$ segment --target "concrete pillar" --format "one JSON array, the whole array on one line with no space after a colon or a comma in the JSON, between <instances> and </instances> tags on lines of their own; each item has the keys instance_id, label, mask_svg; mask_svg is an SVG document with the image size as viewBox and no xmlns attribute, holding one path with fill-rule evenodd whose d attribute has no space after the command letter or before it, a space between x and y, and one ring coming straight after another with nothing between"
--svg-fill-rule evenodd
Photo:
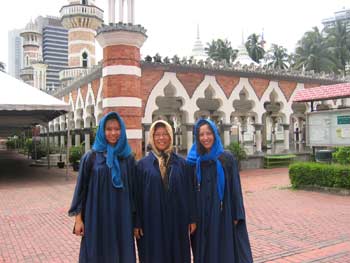
<instances>
[{"instance_id":1,"label":"concrete pillar","mask_svg":"<svg viewBox=\"0 0 350 263\"><path fill-rule=\"evenodd\" d=\"M90 139L90 128L86 128L84 129L85 145L85 152L87 152L91 149L90 142L91 144Z\"/></svg>"},{"instance_id":2,"label":"concrete pillar","mask_svg":"<svg viewBox=\"0 0 350 263\"><path fill-rule=\"evenodd\" d=\"M65 146L65 133L67 132L63 131L59 134L61 134L60 137L60 146L63 147Z\"/></svg>"},{"instance_id":3,"label":"concrete pillar","mask_svg":"<svg viewBox=\"0 0 350 263\"><path fill-rule=\"evenodd\" d=\"M124 0L119 0L119 21L117 22L123 22L124 5Z\"/></svg>"},{"instance_id":4,"label":"concrete pillar","mask_svg":"<svg viewBox=\"0 0 350 263\"><path fill-rule=\"evenodd\" d=\"M109 0L109 13L108 22L111 23L115 23L115 0Z\"/></svg>"},{"instance_id":5,"label":"concrete pillar","mask_svg":"<svg viewBox=\"0 0 350 263\"><path fill-rule=\"evenodd\" d=\"M79 146L81 143L80 129L76 129L75 132L75 146Z\"/></svg>"},{"instance_id":6,"label":"concrete pillar","mask_svg":"<svg viewBox=\"0 0 350 263\"><path fill-rule=\"evenodd\" d=\"M187 153L189 152L192 146L193 142L193 134L194 124L186 124L186 128L187 140Z\"/></svg>"},{"instance_id":7,"label":"concrete pillar","mask_svg":"<svg viewBox=\"0 0 350 263\"><path fill-rule=\"evenodd\" d=\"M284 132L284 151L288 152L289 150L289 124L282 124Z\"/></svg>"},{"instance_id":8,"label":"concrete pillar","mask_svg":"<svg viewBox=\"0 0 350 263\"><path fill-rule=\"evenodd\" d=\"M302 136L303 138L302 133L302 128L303 130L302 123L302 119L300 118L298 118L298 126L299 130L298 128L299 132L299 134L298 138L299 137L297 142L300 143L302 143Z\"/></svg>"},{"instance_id":9,"label":"concrete pillar","mask_svg":"<svg viewBox=\"0 0 350 263\"><path fill-rule=\"evenodd\" d=\"M152 124L146 123L148 124L143 124L144 130L144 138L145 136L144 140L145 144L144 142L144 150L145 154L147 153L147 149L149 142L149 133L151 125Z\"/></svg>"},{"instance_id":10,"label":"concrete pillar","mask_svg":"<svg viewBox=\"0 0 350 263\"><path fill-rule=\"evenodd\" d=\"M147 37L144 28L138 25L132 25L119 24L115 25L104 25L98 30L96 38L103 49L103 67L102 71L103 83L103 101L102 103L104 115L108 112L114 111L118 112L125 122L129 143L137 158L142 158L142 131L141 127L142 109L141 75L140 58L140 49Z\"/></svg>"},{"instance_id":11,"label":"concrete pillar","mask_svg":"<svg viewBox=\"0 0 350 263\"><path fill-rule=\"evenodd\" d=\"M230 133L232 125L229 123L225 124L222 124L223 130L223 145L224 147L229 145L231 143L230 138Z\"/></svg>"},{"instance_id":12,"label":"concrete pillar","mask_svg":"<svg viewBox=\"0 0 350 263\"><path fill-rule=\"evenodd\" d=\"M55 141L53 136L52 136L50 132L49 137L49 141L50 145L54 145Z\"/></svg>"},{"instance_id":13,"label":"concrete pillar","mask_svg":"<svg viewBox=\"0 0 350 263\"><path fill-rule=\"evenodd\" d=\"M261 153L262 151L262 133L261 135L262 126L264 125L260 124L256 123L257 124L253 124L253 125L255 129L255 139L256 149L256 153Z\"/></svg>"}]
</instances>

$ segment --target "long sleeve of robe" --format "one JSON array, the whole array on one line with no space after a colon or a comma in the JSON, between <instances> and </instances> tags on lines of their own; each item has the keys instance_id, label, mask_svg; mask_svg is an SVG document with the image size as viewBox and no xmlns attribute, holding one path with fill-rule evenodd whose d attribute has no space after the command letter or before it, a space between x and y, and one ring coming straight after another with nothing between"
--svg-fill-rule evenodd
<instances>
[{"instance_id":1,"label":"long sleeve of robe","mask_svg":"<svg viewBox=\"0 0 350 263\"><path fill-rule=\"evenodd\" d=\"M105 262L118 263L135 263L136 261L132 227L132 214L136 208L133 202L133 181L135 177L135 159L131 156L119 160L121 175L123 182L123 188L115 188L112 184L111 172L106 163L106 158L103 153L97 152L89 152L82 157L79 174L71 206L69 210L69 215L73 216L81 213L84 221L84 236L81 241L79 262L95 262L101 263Z\"/></svg>"},{"instance_id":2,"label":"long sleeve of robe","mask_svg":"<svg viewBox=\"0 0 350 263\"><path fill-rule=\"evenodd\" d=\"M173 153L171 156L168 172L168 187L164 184L159 170L159 166L157 158L151 153L138 162L137 167L137 191L138 195L137 200L137 217L138 226L142 228L144 235L137 243L141 263L191 263L190 248L190 244L188 230L188 224L194 223L195 217L194 198L192 185L193 180L189 176L193 175L188 172L185 160Z\"/></svg>"},{"instance_id":3,"label":"long sleeve of robe","mask_svg":"<svg viewBox=\"0 0 350 263\"><path fill-rule=\"evenodd\" d=\"M237 162L231 153L224 152L220 158L225 174L225 184L223 204L221 208L220 201L217 190L217 173L215 161L201 161L201 174L202 178L200 186L196 191L196 202L198 217L197 229L195 233L192 237L194 257L194 263L210 263L214 262L227 263L249 263L253 262L246 224L244 207L242 194ZM195 167L192 165L192 172L195 173ZM238 220L238 224L234 225L234 220Z\"/></svg>"}]
</instances>

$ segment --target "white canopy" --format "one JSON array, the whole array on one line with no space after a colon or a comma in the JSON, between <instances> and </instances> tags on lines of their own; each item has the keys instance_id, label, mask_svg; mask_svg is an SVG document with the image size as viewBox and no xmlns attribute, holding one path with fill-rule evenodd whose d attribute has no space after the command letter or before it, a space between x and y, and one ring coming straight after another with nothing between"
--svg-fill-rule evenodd
<instances>
[{"instance_id":1,"label":"white canopy","mask_svg":"<svg viewBox=\"0 0 350 263\"><path fill-rule=\"evenodd\" d=\"M0 136L10 135L15 131L23 128L32 127L33 125L40 124L45 125L50 121L59 116L69 111L69 105L62 101L23 82L5 73L0 72Z\"/></svg>"}]
</instances>

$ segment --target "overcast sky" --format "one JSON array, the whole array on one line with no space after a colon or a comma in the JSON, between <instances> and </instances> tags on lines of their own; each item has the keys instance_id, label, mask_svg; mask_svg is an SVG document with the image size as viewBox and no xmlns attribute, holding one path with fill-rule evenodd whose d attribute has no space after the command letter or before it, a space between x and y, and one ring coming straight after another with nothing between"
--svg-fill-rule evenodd
<instances>
[{"instance_id":1,"label":"overcast sky","mask_svg":"<svg viewBox=\"0 0 350 263\"><path fill-rule=\"evenodd\" d=\"M345 8L350 8L350 0L263 0L211 0L135 0L135 22L144 26L147 30L148 38L141 51L143 55L153 55L158 52L163 56L172 56L176 54L183 56L190 55L196 37L197 25L199 23L201 39L204 44L216 38L226 38L231 41L233 47L237 47L242 41L242 31L245 40L250 33L260 33L264 30L264 37L268 44L274 43L284 46L291 52L302 35L314 26L321 26L321 19L333 17L335 12ZM0 33L2 41L0 43L0 60L7 64L8 60L7 52L8 48L8 31L17 28L23 28L31 19L35 19L39 15L45 15L59 16L59 11L62 6L68 4L68 0L9 0L3 5L0 20ZM107 0L95 0L96 5L105 10L105 21L107 21ZM97 51L97 57L101 58L101 51Z\"/></svg>"}]
</instances>

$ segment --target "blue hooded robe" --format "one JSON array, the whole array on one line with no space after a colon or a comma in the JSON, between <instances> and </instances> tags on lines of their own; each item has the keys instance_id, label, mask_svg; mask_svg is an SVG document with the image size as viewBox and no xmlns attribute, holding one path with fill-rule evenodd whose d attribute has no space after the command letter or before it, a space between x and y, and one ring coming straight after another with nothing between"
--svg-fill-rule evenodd
<instances>
[{"instance_id":1,"label":"blue hooded robe","mask_svg":"<svg viewBox=\"0 0 350 263\"><path fill-rule=\"evenodd\" d=\"M134 211L133 192L133 188L135 173L135 161L130 148L127 142L125 126L119 115L115 112L111 112L101 119L92 151L87 152L81 159L79 173L69 215L72 216L82 213L84 225L84 236L82 237L79 258L79 262L114 263L136 263L132 224L132 215ZM121 127L121 134L116 145L112 147L107 143L104 132L104 128L107 117L114 114Z\"/></svg>"},{"instance_id":2,"label":"blue hooded robe","mask_svg":"<svg viewBox=\"0 0 350 263\"><path fill-rule=\"evenodd\" d=\"M187 160L192 166L192 171L195 175L197 187L196 196L196 203L198 219L197 230L191 238L195 263L249 263L253 262L246 224L244 207L237 161L231 153L224 151L218 131L214 123L209 120L200 119L195 126L195 135L197 138L197 133L200 126L203 122L209 124L214 133L215 140L210 152L200 156L197 151L198 137L190 150ZM238 225L234 224L234 220L238 220Z\"/></svg>"},{"instance_id":3,"label":"blue hooded robe","mask_svg":"<svg viewBox=\"0 0 350 263\"><path fill-rule=\"evenodd\" d=\"M194 192L194 182L193 175L189 174L188 166L183 158L172 152L170 154L169 164L166 175L167 177L167 184L165 184L161 176L158 160L154 152L150 152L147 156L140 160L137 165L137 204L137 218L135 227L143 229L143 236L137 241L140 263L191 263L189 228L189 224L195 223Z\"/></svg>"}]
</instances>

